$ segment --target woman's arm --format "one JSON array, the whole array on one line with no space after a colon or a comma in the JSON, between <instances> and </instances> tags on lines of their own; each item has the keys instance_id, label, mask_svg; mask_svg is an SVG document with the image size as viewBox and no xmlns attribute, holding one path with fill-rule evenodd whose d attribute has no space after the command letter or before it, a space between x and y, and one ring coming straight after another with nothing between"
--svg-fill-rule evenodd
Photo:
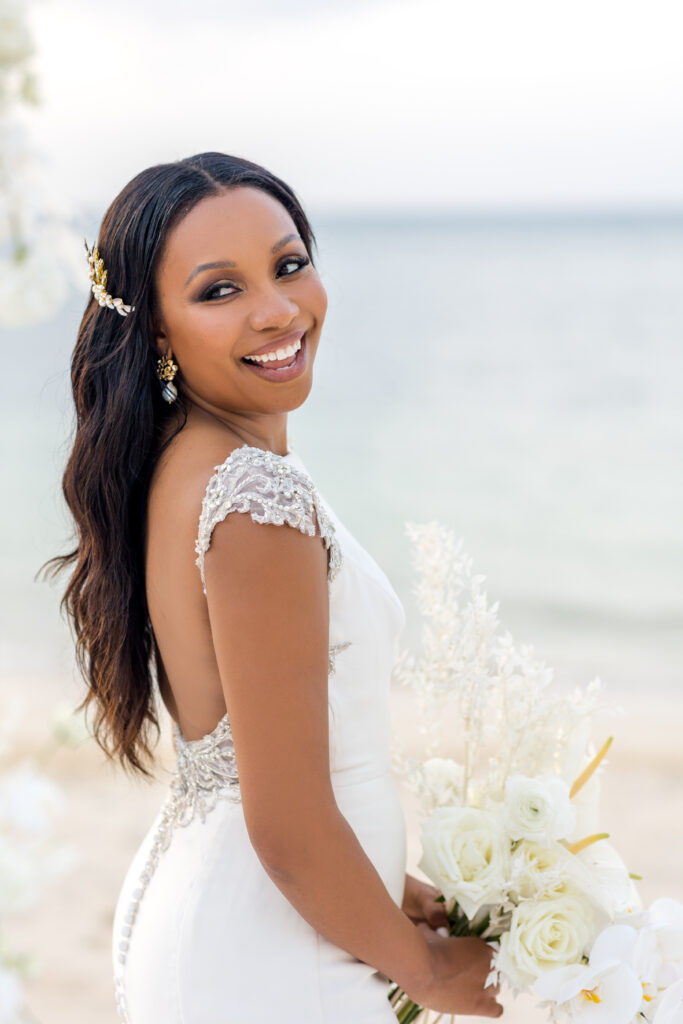
<instances>
[{"instance_id":1,"label":"woman's arm","mask_svg":"<svg viewBox=\"0 0 683 1024\"><path fill-rule=\"evenodd\" d=\"M252 845L269 876L300 914L327 939L398 983L414 1000L437 1009L498 1016L493 991L483 989L491 954L482 940L445 938L431 931L428 937L395 903L336 802L330 776L328 689L329 614L326 547L319 536L311 537L290 526L256 523L246 513L231 514L215 527L213 541L204 563L211 630L234 742L245 820Z\"/></svg>"},{"instance_id":2,"label":"woman's arm","mask_svg":"<svg viewBox=\"0 0 683 1024\"><path fill-rule=\"evenodd\" d=\"M328 689L329 600L327 578L327 550L320 536L311 537L289 526L255 523L248 514L231 514L216 526L205 562L207 597L212 634L235 748L245 819L252 845L271 878L299 912L322 935L410 990L429 980L429 947L419 931L397 905L335 802L330 775Z\"/></svg>"}]
</instances>

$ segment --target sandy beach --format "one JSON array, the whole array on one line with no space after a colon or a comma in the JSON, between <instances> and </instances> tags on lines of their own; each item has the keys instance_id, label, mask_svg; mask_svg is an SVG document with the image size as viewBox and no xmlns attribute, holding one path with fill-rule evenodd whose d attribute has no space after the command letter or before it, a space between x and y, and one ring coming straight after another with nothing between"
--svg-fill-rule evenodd
<instances>
[{"instance_id":1,"label":"sandy beach","mask_svg":"<svg viewBox=\"0 0 683 1024\"><path fill-rule=\"evenodd\" d=\"M158 749L159 769L155 783L129 780L118 767L108 762L92 740L75 749L57 748L48 761L50 773L64 791L67 806L59 821L58 837L77 848L80 859L77 867L46 889L37 907L4 922L13 945L35 954L35 973L26 987L31 1024L113 1024L118 1020L113 999L110 944L114 905L126 868L164 796L174 757L167 721ZM602 779L603 824L632 871L644 876L638 887L646 904L661 894L683 899L683 697L655 697L651 703L633 696L618 695L625 713L609 723L614 740ZM44 735L50 721L48 710L58 698L62 701L79 692L71 683L56 694L40 682L29 691L31 713L23 723L18 755L26 754ZM397 780L408 827L408 871L419 876L419 821L414 796ZM411 750L411 697L405 690L392 693L392 727ZM532 998L513 999L504 992L505 1018L513 1024L532 1024L545 1019ZM4 683L0 697L10 699L12 687ZM458 1017L460 1021L483 1019Z\"/></svg>"}]
</instances>

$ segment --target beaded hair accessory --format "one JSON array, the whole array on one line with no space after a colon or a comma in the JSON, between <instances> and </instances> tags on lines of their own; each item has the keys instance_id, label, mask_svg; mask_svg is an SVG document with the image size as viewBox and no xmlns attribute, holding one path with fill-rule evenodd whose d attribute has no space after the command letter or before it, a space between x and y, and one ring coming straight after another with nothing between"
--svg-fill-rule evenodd
<instances>
[{"instance_id":1,"label":"beaded hair accessory","mask_svg":"<svg viewBox=\"0 0 683 1024\"><path fill-rule=\"evenodd\" d=\"M136 308L125 304L121 298L113 298L106 289L107 273L97 247L93 244L92 248L88 247L87 240L84 241L90 269L91 290L99 304L116 310L120 315L125 316Z\"/></svg>"}]
</instances>

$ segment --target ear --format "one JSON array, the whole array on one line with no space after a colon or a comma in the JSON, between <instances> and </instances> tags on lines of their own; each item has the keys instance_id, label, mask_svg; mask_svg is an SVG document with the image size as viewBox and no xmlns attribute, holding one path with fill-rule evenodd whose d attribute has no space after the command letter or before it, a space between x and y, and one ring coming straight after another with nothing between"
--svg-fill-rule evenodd
<instances>
[{"instance_id":1,"label":"ear","mask_svg":"<svg viewBox=\"0 0 683 1024\"><path fill-rule=\"evenodd\" d=\"M161 326L157 326L154 341L154 346L157 356L165 358L172 357L172 355L166 334Z\"/></svg>"}]
</instances>

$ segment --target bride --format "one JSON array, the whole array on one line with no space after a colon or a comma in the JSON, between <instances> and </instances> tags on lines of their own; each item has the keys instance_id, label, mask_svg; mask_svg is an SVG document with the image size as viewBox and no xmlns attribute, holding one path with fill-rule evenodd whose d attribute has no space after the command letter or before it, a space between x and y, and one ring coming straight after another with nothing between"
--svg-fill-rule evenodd
<instances>
[{"instance_id":1,"label":"bride","mask_svg":"<svg viewBox=\"0 0 683 1024\"><path fill-rule=\"evenodd\" d=\"M387 998L391 980L422 1005L443 1012L500 1016L497 987L484 988L492 952L481 939L447 937L435 929L447 923L437 889L406 873L406 826L389 765L389 679L406 613L386 575L336 516L288 439L287 417L308 398L326 311L326 293L314 265L312 229L292 188L258 164L216 152L144 169L125 186L104 215L97 246L88 252L92 295L83 316L71 363L77 427L62 486L78 532L76 550L50 561L75 567L62 600L74 622L78 662L88 687L82 706L95 708L94 736L104 751L132 774L149 777L160 713L171 715L177 764L164 801L129 866L115 910L113 952L117 1011L129 1024L343 1024L388 1024L397 1018Z\"/></svg>"}]
</instances>

